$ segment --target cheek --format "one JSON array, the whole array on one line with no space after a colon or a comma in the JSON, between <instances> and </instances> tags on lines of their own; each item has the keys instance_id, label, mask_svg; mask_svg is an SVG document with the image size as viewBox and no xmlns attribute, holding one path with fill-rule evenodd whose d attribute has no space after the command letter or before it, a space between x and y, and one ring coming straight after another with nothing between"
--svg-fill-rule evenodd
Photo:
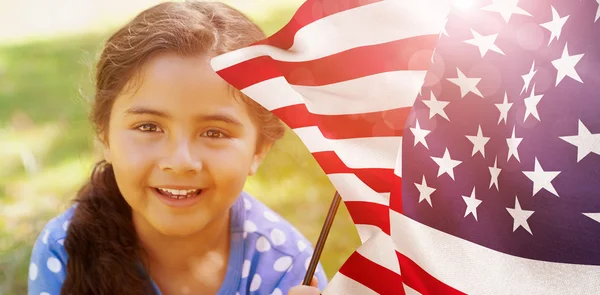
<instances>
[{"instance_id":1,"label":"cheek","mask_svg":"<svg viewBox=\"0 0 600 295\"><path fill-rule=\"evenodd\" d=\"M210 156L205 158L207 168L215 178L215 182L222 187L224 186L222 185L235 187L237 189L243 186L250 169L253 157L253 149L249 149L247 144L232 144L226 148L212 151Z\"/></svg>"},{"instance_id":2,"label":"cheek","mask_svg":"<svg viewBox=\"0 0 600 295\"><path fill-rule=\"evenodd\" d=\"M153 159L149 156L154 153L150 150L153 145L140 144L139 140L137 140L126 131L116 131L111 138L110 147L111 161L115 171L116 176L120 186L124 189L133 184L138 184L142 182L146 176L151 170L153 166Z\"/></svg>"}]
</instances>

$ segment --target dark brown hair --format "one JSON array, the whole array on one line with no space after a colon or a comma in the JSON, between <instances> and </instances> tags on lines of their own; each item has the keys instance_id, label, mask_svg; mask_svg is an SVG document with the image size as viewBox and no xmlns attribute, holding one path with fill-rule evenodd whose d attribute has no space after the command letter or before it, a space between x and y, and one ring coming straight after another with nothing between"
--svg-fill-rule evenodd
<instances>
[{"instance_id":1,"label":"dark brown hair","mask_svg":"<svg viewBox=\"0 0 600 295\"><path fill-rule=\"evenodd\" d=\"M213 56L247 46L266 37L261 29L241 13L225 4L214 2L167 2L156 5L142 12L108 39L104 47L96 67L96 90L90 117L100 139L105 140L113 104L116 98L149 58L156 53L169 52L184 56L207 54ZM61 291L61 295L124 294L151 294L151 283L140 271L140 247L132 221L131 209L119 191L111 164L101 161L95 165L89 182L80 189L75 200L77 206L69 227L64 245L68 254L67 274ZM284 126L276 116L240 92L232 88L233 93L245 102L251 115L259 129L259 144L272 143L284 135Z\"/></svg>"}]
</instances>

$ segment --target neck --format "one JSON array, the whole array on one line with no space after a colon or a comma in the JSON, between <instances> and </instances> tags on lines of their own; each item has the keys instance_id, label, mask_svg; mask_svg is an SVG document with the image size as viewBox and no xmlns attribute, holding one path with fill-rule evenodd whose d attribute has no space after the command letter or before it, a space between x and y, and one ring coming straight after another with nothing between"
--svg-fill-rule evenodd
<instances>
[{"instance_id":1,"label":"neck","mask_svg":"<svg viewBox=\"0 0 600 295\"><path fill-rule=\"evenodd\" d=\"M140 216L134 213L133 216L133 222L142 248L144 252L144 263L147 268L164 271L181 272L198 271L199 266L204 265L219 266L226 267L229 251L229 223L230 211L222 217L214 220L201 230L191 235L183 237L166 236L157 231Z\"/></svg>"}]
</instances>

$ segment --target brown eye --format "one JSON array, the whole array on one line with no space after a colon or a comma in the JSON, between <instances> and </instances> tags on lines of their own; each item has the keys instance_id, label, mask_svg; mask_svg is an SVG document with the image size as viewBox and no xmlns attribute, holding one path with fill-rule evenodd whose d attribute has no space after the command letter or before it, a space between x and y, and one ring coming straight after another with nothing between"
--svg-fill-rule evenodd
<instances>
[{"instance_id":1,"label":"brown eye","mask_svg":"<svg viewBox=\"0 0 600 295\"><path fill-rule=\"evenodd\" d=\"M154 124L148 123L137 126L137 129L143 132L159 132L160 130L160 128Z\"/></svg>"},{"instance_id":2,"label":"brown eye","mask_svg":"<svg viewBox=\"0 0 600 295\"><path fill-rule=\"evenodd\" d=\"M204 132L203 136L205 136L211 138L222 138L226 136L221 132L217 130L208 130Z\"/></svg>"}]
</instances>

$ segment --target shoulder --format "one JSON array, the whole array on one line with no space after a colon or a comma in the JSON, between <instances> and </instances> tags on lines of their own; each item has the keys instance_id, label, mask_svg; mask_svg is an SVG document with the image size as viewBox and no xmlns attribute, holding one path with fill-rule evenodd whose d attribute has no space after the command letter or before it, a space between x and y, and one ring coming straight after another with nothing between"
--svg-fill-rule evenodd
<instances>
[{"instance_id":1,"label":"shoulder","mask_svg":"<svg viewBox=\"0 0 600 295\"><path fill-rule=\"evenodd\" d=\"M62 245L67 234L67 229L76 208L75 204L74 206L69 207L58 215L48 221L44 226L38 237L36 243L41 241L42 243L47 244L50 242L57 243Z\"/></svg>"},{"instance_id":2,"label":"shoulder","mask_svg":"<svg viewBox=\"0 0 600 295\"><path fill-rule=\"evenodd\" d=\"M245 193L242 195L246 212L246 217L244 221L244 235L246 243L256 241L256 244L249 248L254 248L259 252L275 252L280 255L290 256L294 257L312 247L310 243L296 228L280 215L264 204L249 194Z\"/></svg>"},{"instance_id":3,"label":"shoulder","mask_svg":"<svg viewBox=\"0 0 600 295\"><path fill-rule=\"evenodd\" d=\"M245 192L242 196L244 204L245 216L243 229L244 251L242 270L242 289L263 294L276 294L280 292L287 295L287 290L293 286L301 284L313 254L313 244L283 217L261 202ZM319 278L320 285L324 286L328 281L320 264L316 273Z\"/></svg>"},{"instance_id":4,"label":"shoulder","mask_svg":"<svg viewBox=\"0 0 600 295\"><path fill-rule=\"evenodd\" d=\"M76 206L72 206L50 220L45 224L34 243L31 253L29 271L29 289L35 289L41 286L48 289L51 282L60 282L64 279L65 269L67 261L67 254L64 245L68 226Z\"/></svg>"}]
</instances>

